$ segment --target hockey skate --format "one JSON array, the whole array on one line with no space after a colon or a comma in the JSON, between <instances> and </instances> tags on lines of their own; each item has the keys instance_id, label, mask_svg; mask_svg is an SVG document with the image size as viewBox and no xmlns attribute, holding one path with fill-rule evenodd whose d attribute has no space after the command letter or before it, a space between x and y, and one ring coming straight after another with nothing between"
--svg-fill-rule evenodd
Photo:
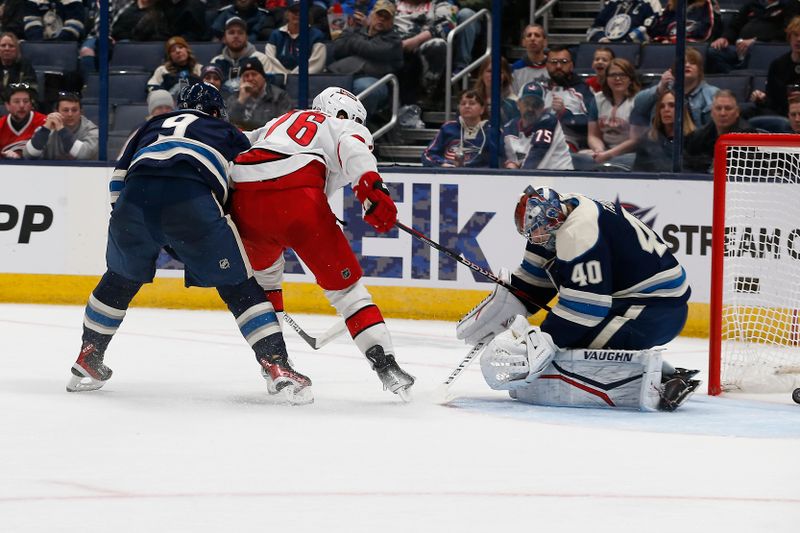
<instances>
[{"instance_id":1,"label":"hockey skate","mask_svg":"<svg viewBox=\"0 0 800 533\"><path fill-rule=\"evenodd\" d=\"M411 399L408 389L415 383L415 378L401 369L396 362L393 355L386 355L383 349L380 345L376 345L367 350L366 356L384 386L384 390L389 390L399 396L404 401L408 403Z\"/></svg>"},{"instance_id":2,"label":"hockey skate","mask_svg":"<svg viewBox=\"0 0 800 533\"><path fill-rule=\"evenodd\" d=\"M664 411L674 411L684 403L688 398L701 384L700 380L690 379L699 373L699 370L689 370L682 368L676 368L674 373L670 375L664 376L660 394L661 398L658 409Z\"/></svg>"},{"instance_id":3,"label":"hockey skate","mask_svg":"<svg viewBox=\"0 0 800 533\"><path fill-rule=\"evenodd\" d=\"M73 392L90 391L99 389L112 377L112 370L103 364L103 354L97 352L95 345L91 343L84 343L78 357L71 370L72 376L66 387L67 392Z\"/></svg>"},{"instance_id":4,"label":"hockey skate","mask_svg":"<svg viewBox=\"0 0 800 533\"><path fill-rule=\"evenodd\" d=\"M309 378L293 369L287 357L275 356L271 358L263 357L259 359L262 375L266 381L268 393L272 395L282 394L286 401L292 405L303 405L313 403L314 399L311 387L312 383Z\"/></svg>"}]
</instances>

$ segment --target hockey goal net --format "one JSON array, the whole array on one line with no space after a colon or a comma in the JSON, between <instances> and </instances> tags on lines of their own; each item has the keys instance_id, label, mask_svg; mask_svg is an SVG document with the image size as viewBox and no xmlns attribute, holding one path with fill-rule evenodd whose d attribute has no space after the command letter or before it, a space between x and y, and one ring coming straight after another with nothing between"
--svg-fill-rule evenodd
<instances>
[{"instance_id":1,"label":"hockey goal net","mask_svg":"<svg viewBox=\"0 0 800 533\"><path fill-rule=\"evenodd\" d=\"M718 394L726 389L752 392L782 392L800 386L800 135L730 134L721 137L716 145L714 172L709 384L709 394Z\"/></svg>"}]
</instances>

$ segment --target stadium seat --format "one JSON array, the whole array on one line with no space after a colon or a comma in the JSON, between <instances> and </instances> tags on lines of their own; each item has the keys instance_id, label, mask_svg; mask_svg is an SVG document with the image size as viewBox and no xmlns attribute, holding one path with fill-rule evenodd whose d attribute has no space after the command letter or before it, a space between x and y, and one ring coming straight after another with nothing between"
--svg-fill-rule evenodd
<instances>
[{"instance_id":1,"label":"stadium seat","mask_svg":"<svg viewBox=\"0 0 800 533\"><path fill-rule=\"evenodd\" d=\"M751 76L740 76L729 74L725 75L709 75L704 78L707 83L720 89L727 89L733 92L738 102L742 103L748 101L751 90Z\"/></svg>"},{"instance_id":2,"label":"stadium seat","mask_svg":"<svg viewBox=\"0 0 800 533\"><path fill-rule=\"evenodd\" d=\"M82 113L85 117L96 125L100 124L99 123L99 105L90 103L88 104L82 102L81 106L82 110Z\"/></svg>"},{"instance_id":3,"label":"stadium seat","mask_svg":"<svg viewBox=\"0 0 800 533\"><path fill-rule=\"evenodd\" d=\"M127 134L145 121L145 117L148 115L148 106L145 104L120 104L115 107L113 125L112 131Z\"/></svg>"},{"instance_id":4,"label":"stadium seat","mask_svg":"<svg viewBox=\"0 0 800 533\"><path fill-rule=\"evenodd\" d=\"M124 146L125 142L128 138L129 132L120 132L114 131L108 133L107 150L107 157L109 161L116 161L120 152Z\"/></svg>"},{"instance_id":5,"label":"stadium seat","mask_svg":"<svg viewBox=\"0 0 800 533\"><path fill-rule=\"evenodd\" d=\"M163 42L138 42L125 41L115 44L109 65L112 72L145 72L152 73L158 66L162 64L165 58Z\"/></svg>"},{"instance_id":6,"label":"stadium seat","mask_svg":"<svg viewBox=\"0 0 800 533\"><path fill-rule=\"evenodd\" d=\"M611 49L617 57L626 59L636 66L639 60L640 46L634 43L620 43L616 44L606 43L590 43L584 42L579 44L575 52L574 63L574 71L578 74L595 74L591 66L595 49L602 47L606 47Z\"/></svg>"},{"instance_id":7,"label":"stadium seat","mask_svg":"<svg viewBox=\"0 0 800 533\"><path fill-rule=\"evenodd\" d=\"M78 70L78 46L76 42L54 41L20 41L22 57L30 61L35 70L52 70L64 72Z\"/></svg>"},{"instance_id":8,"label":"stadium seat","mask_svg":"<svg viewBox=\"0 0 800 533\"><path fill-rule=\"evenodd\" d=\"M148 73L127 73L123 74L111 74L109 77L109 104L135 103L142 103L146 101L146 81L152 76ZM83 94L83 101L87 103L97 103L99 100L99 75L93 74L88 77Z\"/></svg>"},{"instance_id":9,"label":"stadium seat","mask_svg":"<svg viewBox=\"0 0 800 533\"><path fill-rule=\"evenodd\" d=\"M310 105L313 99L323 90L328 87L335 86L350 90L353 88L353 75L318 74L309 75L308 105ZM298 84L298 75L288 75L285 90L288 92L293 105L297 105L299 89Z\"/></svg>"},{"instance_id":10,"label":"stadium seat","mask_svg":"<svg viewBox=\"0 0 800 533\"><path fill-rule=\"evenodd\" d=\"M643 74L659 74L670 68L675 61L675 44L649 44L641 46L641 51L639 59L638 71ZM708 43L693 43L688 45L698 50L701 54L705 63L708 47Z\"/></svg>"},{"instance_id":11,"label":"stadium seat","mask_svg":"<svg viewBox=\"0 0 800 533\"><path fill-rule=\"evenodd\" d=\"M748 55L748 62L745 70L752 75L766 75L770 65L777 58L790 52L789 44L785 43L763 43L757 42L752 45ZM732 73L737 73L740 71L735 71Z\"/></svg>"},{"instance_id":12,"label":"stadium seat","mask_svg":"<svg viewBox=\"0 0 800 533\"><path fill-rule=\"evenodd\" d=\"M210 63L211 59L217 55L220 54L223 46L222 43L216 42L191 42L189 45L198 63L204 66Z\"/></svg>"}]
</instances>

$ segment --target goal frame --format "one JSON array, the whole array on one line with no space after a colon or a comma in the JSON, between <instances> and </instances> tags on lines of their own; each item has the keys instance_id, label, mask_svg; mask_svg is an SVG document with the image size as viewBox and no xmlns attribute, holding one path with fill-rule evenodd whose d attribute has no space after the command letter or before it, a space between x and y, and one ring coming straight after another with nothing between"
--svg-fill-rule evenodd
<instances>
[{"instance_id":1,"label":"goal frame","mask_svg":"<svg viewBox=\"0 0 800 533\"><path fill-rule=\"evenodd\" d=\"M722 318L725 228L727 172L727 149L732 146L757 147L793 147L800 148L800 135L788 134L743 133L723 134L716 142L714 157L712 239L709 339L709 367L708 394L715 396L722 393L721 373L722 369L721 359L722 351Z\"/></svg>"}]
</instances>

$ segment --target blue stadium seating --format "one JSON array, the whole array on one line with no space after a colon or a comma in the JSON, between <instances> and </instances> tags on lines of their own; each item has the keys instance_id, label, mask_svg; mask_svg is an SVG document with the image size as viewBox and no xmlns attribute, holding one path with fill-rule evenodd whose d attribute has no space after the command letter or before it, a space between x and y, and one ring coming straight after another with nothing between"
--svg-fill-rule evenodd
<instances>
[{"instance_id":1,"label":"blue stadium seating","mask_svg":"<svg viewBox=\"0 0 800 533\"><path fill-rule=\"evenodd\" d=\"M146 83L152 74L149 73L128 73L124 74L111 74L109 77L109 103L113 104L130 103L145 103L147 94L146 91ZM99 98L99 76L95 74L88 77L83 94L83 101L89 103L97 103Z\"/></svg>"},{"instance_id":2,"label":"blue stadium seating","mask_svg":"<svg viewBox=\"0 0 800 533\"><path fill-rule=\"evenodd\" d=\"M120 104L115 107L113 125L112 131L117 132L123 132L127 134L146 120L144 119L148 114L148 106L145 104Z\"/></svg>"},{"instance_id":3,"label":"blue stadium seating","mask_svg":"<svg viewBox=\"0 0 800 533\"><path fill-rule=\"evenodd\" d=\"M675 44L648 44L642 46L639 58L638 71L642 74L660 74L671 67L675 61ZM708 47L708 43L693 43L688 45L698 50L701 54L705 63Z\"/></svg>"},{"instance_id":4,"label":"blue stadium seating","mask_svg":"<svg viewBox=\"0 0 800 533\"><path fill-rule=\"evenodd\" d=\"M82 110L82 114L90 121L97 125L99 124L99 105L91 103L87 104L82 102L81 106Z\"/></svg>"},{"instance_id":5,"label":"blue stadium seating","mask_svg":"<svg viewBox=\"0 0 800 533\"><path fill-rule=\"evenodd\" d=\"M30 61L35 70L52 70L64 72L78 70L78 46L76 42L53 41L22 41L20 43L22 56Z\"/></svg>"},{"instance_id":6,"label":"blue stadium seating","mask_svg":"<svg viewBox=\"0 0 800 533\"><path fill-rule=\"evenodd\" d=\"M752 45L748 55L748 61L746 71L751 75L766 75L772 61L785 54L790 51L788 43L763 43L757 42ZM735 71L731 73L737 73L740 71Z\"/></svg>"},{"instance_id":7,"label":"blue stadium seating","mask_svg":"<svg viewBox=\"0 0 800 533\"><path fill-rule=\"evenodd\" d=\"M138 42L124 41L116 44L113 51L109 65L112 72L118 72L122 71L131 72L145 72L152 73L164 60L164 44L161 42Z\"/></svg>"},{"instance_id":8,"label":"blue stadium seating","mask_svg":"<svg viewBox=\"0 0 800 533\"><path fill-rule=\"evenodd\" d=\"M723 75L711 75L704 77L707 83L720 89L727 89L732 91L736 97L739 103L748 101L751 90L751 76L737 76L732 73Z\"/></svg>"},{"instance_id":9,"label":"blue stadium seating","mask_svg":"<svg viewBox=\"0 0 800 533\"><path fill-rule=\"evenodd\" d=\"M351 91L353 87L353 75L317 74L309 75L308 105L310 105L314 97L318 95L324 89L331 86L337 86ZM287 78L286 89L292 101L293 105L297 105L299 89L298 84L298 75L289 75Z\"/></svg>"},{"instance_id":10,"label":"blue stadium seating","mask_svg":"<svg viewBox=\"0 0 800 533\"><path fill-rule=\"evenodd\" d=\"M220 54L223 46L222 43L216 42L192 42L188 44L199 64L205 65L209 64L212 58L217 55Z\"/></svg>"}]
</instances>

